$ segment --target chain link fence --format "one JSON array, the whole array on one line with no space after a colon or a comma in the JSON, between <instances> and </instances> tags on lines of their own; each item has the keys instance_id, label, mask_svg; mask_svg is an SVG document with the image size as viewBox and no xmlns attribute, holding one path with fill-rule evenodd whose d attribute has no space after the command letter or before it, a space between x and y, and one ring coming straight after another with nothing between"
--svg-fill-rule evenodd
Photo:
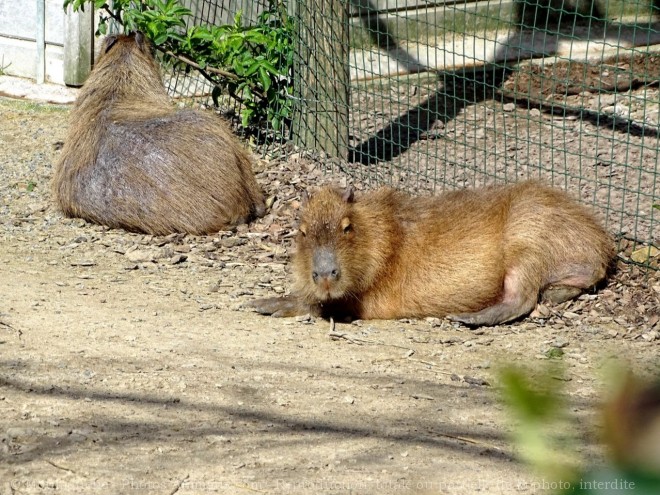
<instances>
[{"instance_id":1,"label":"chain link fence","mask_svg":"<svg viewBox=\"0 0 660 495\"><path fill-rule=\"evenodd\" d=\"M386 184L418 193L432 193L445 189L535 178L568 190L598 210L608 229L618 236L621 251L628 261L657 269L660 258L659 208L660 194L658 188L660 136L660 0L495 0L491 1L415 0L290 0L289 10L296 19L298 45L292 75L295 115L287 136L303 148L319 149L328 155L328 162L374 186ZM194 24L229 22L241 8L245 21L255 17L267 2L189 0L182 2L195 12ZM179 72L168 77L170 91L181 98L210 96L212 87L193 73Z\"/></svg>"}]
</instances>

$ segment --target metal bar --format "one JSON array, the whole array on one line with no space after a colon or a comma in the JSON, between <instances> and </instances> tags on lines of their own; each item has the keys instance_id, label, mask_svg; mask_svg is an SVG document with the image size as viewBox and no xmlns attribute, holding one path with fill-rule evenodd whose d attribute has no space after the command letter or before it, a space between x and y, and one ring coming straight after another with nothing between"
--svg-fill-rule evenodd
<instances>
[{"instance_id":1,"label":"metal bar","mask_svg":"<svg viewBox=\"0 0 660 495\"><path fill-rule=\"evenodd\" d=\"M45 49L45 0L37 0L36 11L36 36L35 34L36 42L36 82L42 85L45 81L46 58Z\"/></svg>"}]
</instances>

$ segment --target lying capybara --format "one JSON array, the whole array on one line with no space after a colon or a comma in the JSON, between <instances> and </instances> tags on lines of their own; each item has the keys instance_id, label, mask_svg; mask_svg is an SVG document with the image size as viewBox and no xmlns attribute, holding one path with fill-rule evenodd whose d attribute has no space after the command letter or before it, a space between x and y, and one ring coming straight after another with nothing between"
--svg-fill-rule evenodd
<instances>
[{"instance_id":1,"label":"lying capybara","mask_svg":"<svg viewBox=\"0 0 660 495\"><path fill-rule=\"evenodd\" d=\"M540 293L553 302L568 301L604 278L615 253L612 240L587 209L562 192L530 181L512 185L448 192L435 197L413 197L386 187L355 198L351 189L343 193L331 188L323 188L306 202L301 216L293 265L295 285L291 296L253 301L249 305L261 313L288 316L310 313L326 317L357 319L394 319L406 317L447 317L469 325L492 325L510 321L528 313L535 307Z\"/></svg>"},{"instance_id":2,"label":"lying capybara","mask_svg":"<svg viewBox=\"0 0 660 495\"><path fill-rule=\"evenodd\" d=\"M177 110L170 102L149 42L140 32L129 35L109 36L104 40L98 61L79 94L71 114L70 127L53 179L54 195L61 210L67 215L114 227L154 234L185 232L197 234L214 232L262 215L265 209L262 195L254 177L249 156L223 121L215 114L190 110Z\"/></svg>"}]
</instances>

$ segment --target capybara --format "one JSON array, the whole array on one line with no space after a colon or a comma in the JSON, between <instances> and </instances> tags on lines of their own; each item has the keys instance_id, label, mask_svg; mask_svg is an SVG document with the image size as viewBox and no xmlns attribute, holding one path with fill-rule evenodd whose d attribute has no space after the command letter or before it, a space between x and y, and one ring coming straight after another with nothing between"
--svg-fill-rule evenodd
<instances>
[{"instance_id":1,"label":"capybara","mask_svg":"<svg viewBox=\"0 0 660 495\"><path fill-rule=\"evenodd\" d=\"M460 190L433 197L413 197L389 188L383 188L355 198L351 189L343 193L332 188L323 188L306 201L301 216L293 265L295 284L291 296L258 300L247 304L263 314L290 316L308 313L343 319L394 319L408 317L446 317L472 326L497 324L510 321L527 314L535 307L540 294L555 303L567 300L594 286L605 277L615 252L612 239L587 210L563 192L531 181L512 185Z\"/></svg>"},{"instance_id":2,"label":"capybara","mask_svg":"<svg viewBox=\"0 0 660 495\"><path fill-rule=\"evenodd\" d=\"M109 226L155 234L182 232L197 234L215 232L262 215L266 209L252 170L249 155L221 118L212 113L189 109L177 110L169 100L150 42L140 32L129 35L113 35L105 38L96 65L80 91L71 114L70 127L53 180L54 195L60 208L67 216L78 217Z\"/></svg>"}]
</instances>

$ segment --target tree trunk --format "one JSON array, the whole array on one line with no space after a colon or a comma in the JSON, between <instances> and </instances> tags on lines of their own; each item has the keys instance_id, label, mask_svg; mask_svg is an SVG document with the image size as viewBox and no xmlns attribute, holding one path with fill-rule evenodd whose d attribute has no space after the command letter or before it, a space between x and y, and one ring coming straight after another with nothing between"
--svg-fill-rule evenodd
<instances>
[{"instance_id":1,"label":"tree trunk","mask_svg":"<svg viewBox=\"0 0 660 495\"><path fill-rule=\"evenodd\" d=\"M331 156L346 159L348 154L348 119L349 89L348 56L348 11L347 2L340 0L300 0L297 4L298 25L296 55L294 65L294 93L297 100L294 113L293 130L294 142L303 148L323 150Z\"/></svg>"}]
</instances>

